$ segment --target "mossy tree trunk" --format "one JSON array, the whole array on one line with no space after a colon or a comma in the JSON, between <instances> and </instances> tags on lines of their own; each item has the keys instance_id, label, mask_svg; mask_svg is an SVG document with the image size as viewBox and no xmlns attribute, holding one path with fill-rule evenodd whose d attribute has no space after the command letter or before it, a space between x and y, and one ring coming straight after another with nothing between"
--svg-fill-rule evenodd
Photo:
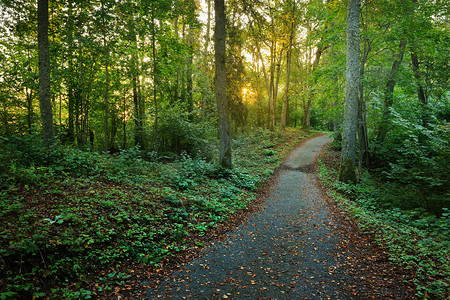
<instances>
[{"instance_id":1,"label":"mossy tree trunk","mask_svg":"<svg viewBox=\"0 0 450 300\"><path fill-rule=\"evenodd\" d=\"M42 122L44 143L48 146L54 145L55 140L51 100L50 79L50 59L48 33L49 20L48 5L48 0L38 0L38 47L39 69L39 99L40 111Z\"/></svg>"},{"instance_id":2,"label":"mossy tree trunk","mask_svg":"<svg viewBox=\"0 0 450 300\"><path fill-rule=\"evenodd\" d=\"M230 128L226 91L226 48L225 44L226 34L226 29L225 6L224 0L215 0L215 24L216 22L215 31L215 65L216 69L215 88L215 93L219 119L220 152L219 162L222 167L230 170L232 166L231 153Z\"/></svg>"},{"instance_id":3,"label":"mossy tree trunk","mask_svg":"<svg viewBox=\"0 0 450 300\"><path fill-rule=\"evenodd\" d=\"M345 90L345 109L344 113L343 138L341 157L341 164L339 174L339 180L346 182L356 182L357 178L356 157L357 133L358 119L358 104L360 77L360 69L359 71L360 60L359 56L360 48L359 15L360 9L360 0L349 0L348 4L347 27L346 85Z\"/></svg>"}]
</instances>

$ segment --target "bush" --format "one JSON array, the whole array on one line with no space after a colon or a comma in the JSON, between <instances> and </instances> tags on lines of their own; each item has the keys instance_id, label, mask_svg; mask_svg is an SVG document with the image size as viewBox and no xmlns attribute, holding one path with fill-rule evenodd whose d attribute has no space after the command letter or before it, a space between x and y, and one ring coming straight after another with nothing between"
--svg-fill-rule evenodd
<instances>
[{"instance_id":1,"label":"bush","mask_svg":"<svg viewBox=\"0 0 450 300\"><path fill-rule=\"evenodd\" d=\"M384 179L393 182L391 191L404 190L411 196L405 203L409 202L411 206L407 208L422 207L439 214L442 207L448 207L450 203L447 195L450 191L450 153L450 130L446 127L435 117L436 113L429 113L424 124L422 114L424 109L418 105L415 106L411 104L397 109L392 109L392 129L387 136L385 141L376 154L379 159L380 173ZM416 192L414 196L410 191Z\"/></svg>"},{"instance_id":2,"label":"bush","mask_svg":"<svg viewBox=\"0 0 450 300\"><path fill-rule=\"evenodd\" d=\"M165 166L165 170L162 174L162 178L164 181L181 190L185 190L189 189L202 181L211 174L214 173L214 164L211 162L207 162L206 160L199 157L191 158L187 153L183 153L180 158L170 165Z\"/></svg>"},{"instance_id":3,"label":"bush","mask_svg":"<svg viewBox=\"0 0 450 300\"><path fill-rule=\"evenodd\" d=\"M60 145L56 145L50 149L44 146L41 135L28 134L22 137L14 136L8 138L0 137L0 146L5 150L0 153L0 187L5 187L16 184L26 184L41 185L52 182L57 178L63 178L69 175L77 177L101 178L118 182L128 180L135 181L139 181L141 176L145 176L154 171L158 171L158 163L144 160L144 153L138 148L133 148L122 151L114 155L107 155L94 152L90 152L70 147Z\"/></svg>"},{"instance_id":4,"label":"bush","mask_svg":"<svg viewBox=\"0 0 450 300\"><path fill-rule=\"evenodd\" d=\"M158 136L159 138L159 152L167 154L170 153L175 153L179 155L186 153L192 157L198 156L203 158L212 159L212 151L213 125L207 122L193 122L187 113L180 112L179 109L173 108L168 111L161 117Z\"/></svg>"}]
</instances>

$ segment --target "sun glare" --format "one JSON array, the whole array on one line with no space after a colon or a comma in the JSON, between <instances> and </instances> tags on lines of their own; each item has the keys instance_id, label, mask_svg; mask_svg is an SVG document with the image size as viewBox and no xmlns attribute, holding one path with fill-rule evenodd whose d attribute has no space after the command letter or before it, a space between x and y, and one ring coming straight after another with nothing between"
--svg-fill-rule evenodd
<instances>
[{"instance_id":1,"label":"sun glare","mask_svg":"<svg viewBox=\"0 0 450 300\"><path fill-rule=\"evenodd\" d=\"M244 103L250 104L254 104L256 102L257 96L257 92L250 86L244 85L241 89L242 98Z\"/></svg>"}]
</instances>

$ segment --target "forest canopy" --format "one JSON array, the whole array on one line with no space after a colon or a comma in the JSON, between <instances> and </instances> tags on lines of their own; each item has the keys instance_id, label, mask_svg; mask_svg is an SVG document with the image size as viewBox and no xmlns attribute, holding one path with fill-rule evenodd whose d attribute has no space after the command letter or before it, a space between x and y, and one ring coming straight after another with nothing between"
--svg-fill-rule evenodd
<instances>
[{"instance_id":1,"label":"forest canopy","mask_svg":"<svg viewBox=\"0 0 450 300\"><path fill-rule=\"evenodd\" d=\"M45 126L53 128L59 144L92 151L116 152L134 147L161 156L178 155L185 152L192 156L209 157L216 137L217 117L214 89L214 6L211 0L91 1L48 1L48 34L49 84L47 114L42 110L39 66L42 60L38 53L38 8L35 1L5 1L1 2L0 93L1 109L0 135L6 137L40 133ZM395 0L367 1L360 3L359 22L360 35L358 117L358 169L371 168L388 180L409 184L429 195L439 194L448 200L449 122L450 116L448 55L449 41L448 4L444 1ZM345 77L346 1L305 1L285 0L258 1L234 0L226 2L226 57L227 105L233 134L251 131L255 128L265 128L273 132L282 132L286 126L335 131L339 139L343 122Z\"/></svg>"}]
</instances>

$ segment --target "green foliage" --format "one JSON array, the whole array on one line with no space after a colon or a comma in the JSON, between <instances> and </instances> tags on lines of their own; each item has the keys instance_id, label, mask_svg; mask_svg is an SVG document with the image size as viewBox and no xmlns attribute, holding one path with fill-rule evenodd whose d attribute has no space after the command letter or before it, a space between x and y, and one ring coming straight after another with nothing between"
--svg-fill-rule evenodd
<instances>
[{"instance_id":1,"label":"green foliage","mask_svg":"<svg viewBox=\"0 0 450 300\"><path fill-rule=\"evenodd\" d=\"M237 211L245 208L255 197L256 187L277 167L279 159L270 164L263 161L265 145L269 142L269 134L262 132L260 136L242 136L235 140L235 160L243 165L230 171L222 169L213 163L200 157L183 154L173 162L163 163L155 159L155 155L133 148L114 154L89 152L59 145L47 150L40 142L39 136L10 137L1 139L3 150L0 154L3 180L0 192L0 267L0 298L30 298L34 296L70 299L101 298L112 288L124 285L130 277L127 267L136 264L144 264L146 268L157 266L162 261L196 244L199 236L207 235L208 231ZM280 157L286 153L291 145L278 138L271 146ZM280 144L284 150L279 150Z\"/></svg>"},{"instance_id":2,"label":"green foliage","mask_svg":"<svg viewBox=\"0 0 450 300\"><path fill-rule=\"evenodd\" d=\"M329 194L337 201L339 206L357 219L360 226L363 230L377 233L379 246L389 249L392 261L415 271L414 283L418 289L418 297L426 299L445 299L448 295L450 272L448 257L450 253L450 216L448 208L444 208L441 215L431 214L423 209L402 210L391 206L387 206L383 199L384 191L377 182L372 179L368 173L363 173L358 185L343 183L337 180L337 172L329 168L321 162L319 176L323 183L330 187Z\"/></svg>"},{"instance_id":3,"label":"green foliage","mask_svg":"<svg viewBox=\"0 0 450 300\"><path fill-rule=\"evenodd\" d=\"M446 126L447 120L436 119L437 111L443 109L442 105L429 106L425 108L418 105L402 105L392 111L392 128L383 144L376 154L384 159L379 166L379 172L382 177L390 181L385 187L385 202L403 208L412 209L421 207L436 213L440 213L441 208L450 206L450 200L448 196L450 192L450 164L450 131ZM448 102L444 107L449 106Z\"/></svg>"},{"instance_id":4,"label":"green foliage","mask_svg":"<svg viewBox=\"0 0 450 300\"><path fill-rule=\"evenodd\" d=\"M268 156L272 156L276 155L277 152L275 150L271 149L264 149L263 151L263 155Z\"/></svg>"},{"instance_id":5,"label":"green foliage","mask_svg":"<svg viewBox=\"0 0 450 300\"><path fill-rule=\"evenodd\" d=\"M184 152L193 157L197 156L205 158L211 159L212 151L211 145L213 134L213 129L212 125L206 122L193 122L191 119L189 114L183 112L178 107L173 109L170 109L162 116L159 131L159 150L163 155L167 155L169 153L174 153L179 155Z\"/></svg>"},{"instance_id":6,"label":"green foliage","mask_svg":"<svg viewBox=\"0 0 450 300\"><path fill-rule=\"evenodd\" d=\"M213 172L214 166L213 162L208 162L202 158L196 157L197 158L192 158L185 153L172 165L174 168L168 168L162 176L163 179L175 187L179 189L184 190L188 189L205 180L207 176Z\"/></svg>"},{"instance_id":7,"label":"green foliage","mask_svg":"<svg viewBox=\"0 0 450 300\"><path fill-rule=\"evenodd\" d=\"M114 155L104 155L93 152L88 152L78 149L58 145L51 149L47 149L42 142L40 136L36 135L26 135L22 137L13 136L8 138L1 138L0 142L5 150L0 155L0 169L2 169L2 183L6 186L16 183L40 185L42 181L50 181L70 175L75 177L79 176L93 178L101 178L118 182L126 180L136 181L139 180L139 175L146 173L151 173L157 170L157 165L144 159L145 154L136 147L124 150ZM152 157L151 154L145 156Z\"/></svg>"},{"instance_id":8,"label":"green foliage","mask_svg":"<svg viewBox=\"0 0 450 300\"><path fill-rule=\"evenodd\" d=\"M254 176L251 175L246 172L241 170L237 168L234 168L230 179L233 184L237 187L251 191L255 191L261 181L259 176L258 175Z\"/></svg>"}]
</instances>

